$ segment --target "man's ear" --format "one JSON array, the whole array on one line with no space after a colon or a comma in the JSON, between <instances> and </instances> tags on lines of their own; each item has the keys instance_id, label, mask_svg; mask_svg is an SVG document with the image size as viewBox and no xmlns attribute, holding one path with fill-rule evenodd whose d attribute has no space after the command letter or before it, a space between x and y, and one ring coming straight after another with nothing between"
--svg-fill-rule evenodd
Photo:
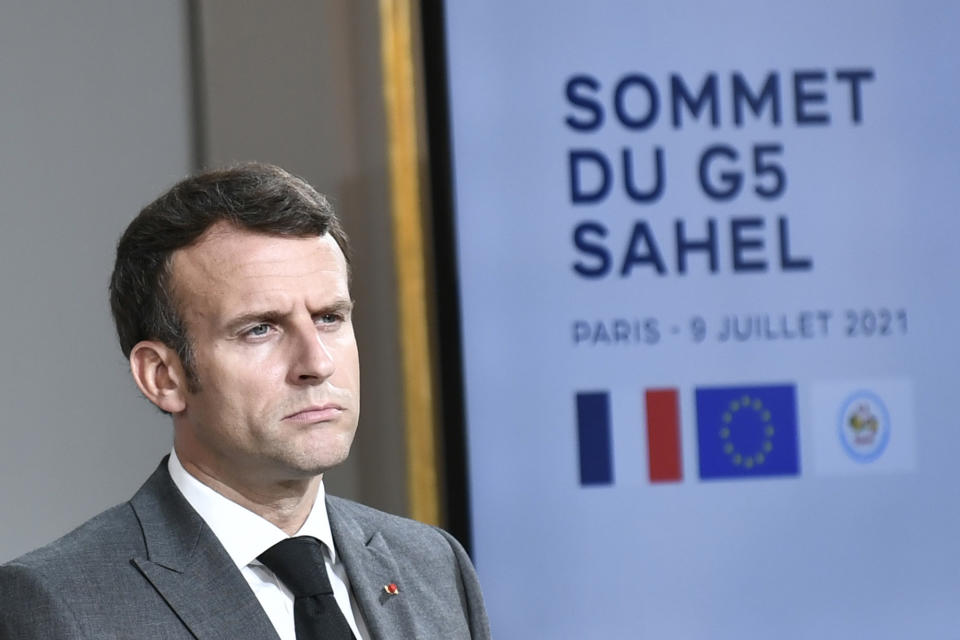
<instances>
[{"instance_id":1,"label":"man's ear","mask_svg":"<svg viewBox=\"0 0 960 640\"><path fill-rule=\"evenodd\" d=\"M159 341L147 340L138 343L132 348L129 358L132 376L145 397L162 410L171 414L179 413L186 409L187 378L179 357L173 349Z\"/></svg>"}]
</instances>

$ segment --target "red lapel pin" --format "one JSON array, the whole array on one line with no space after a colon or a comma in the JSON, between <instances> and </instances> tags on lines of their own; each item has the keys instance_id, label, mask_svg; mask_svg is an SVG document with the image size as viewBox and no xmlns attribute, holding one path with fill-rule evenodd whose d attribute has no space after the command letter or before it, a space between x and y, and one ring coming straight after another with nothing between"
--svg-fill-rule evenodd
<instances>
[{"instance_id":1,"label":"red lapel pin","mask_svg":"<svg viewBox=\"0 0 960 640\"><path fill-rule=\"evenodd\" d=\"M387 594L392 595L396 595L400 592L396 584L391 582L390 584L384 585L384 589Z\"/></svg>"}]
</instances>

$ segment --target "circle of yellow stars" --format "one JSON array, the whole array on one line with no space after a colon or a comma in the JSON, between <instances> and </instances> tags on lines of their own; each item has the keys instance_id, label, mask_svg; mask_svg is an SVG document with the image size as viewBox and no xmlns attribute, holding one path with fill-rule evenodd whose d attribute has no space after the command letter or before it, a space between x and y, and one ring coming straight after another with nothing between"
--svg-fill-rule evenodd
<instances>
[{"instance_id":1,"label":"circle of yellow stars","mask_svg":"<svg viewBox=\"0 0 960 640\"><path fill-rule=\"evenodd\" d=\"M732 463L736 466L751 469L764 463L767 457L773 449L772 439L775 433L775 429L771 422L771 413L764 406L761 400L744 394L741 398L731 401L722 416L722 425L719 434L724 443L723 448L724 453L730 457ZM738 450L730 440L731 434L731 427L737 413L742 411L752 411L760 418L763 430L763 439L759 450L748 455Z\"/></svg>"}]
</instances>

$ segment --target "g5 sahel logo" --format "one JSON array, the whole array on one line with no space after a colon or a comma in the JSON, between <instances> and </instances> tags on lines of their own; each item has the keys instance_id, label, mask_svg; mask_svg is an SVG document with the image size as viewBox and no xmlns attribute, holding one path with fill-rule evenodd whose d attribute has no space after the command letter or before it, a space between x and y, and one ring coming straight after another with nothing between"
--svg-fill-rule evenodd
<instances>
[{"instance_id":1,"label":"g5 sahel logo","mask_svg":"<svg viewBox=\"0 0 960 640\"><path fill-rule=\"evenodd\" d=\"M868 463L880 458L886 448L890 438L891 424L887 409L879 396L867 390L858 390L847 397L840 412L839 421L839 438L846 452L854 461Z\"/></svg>"}]
</instances>

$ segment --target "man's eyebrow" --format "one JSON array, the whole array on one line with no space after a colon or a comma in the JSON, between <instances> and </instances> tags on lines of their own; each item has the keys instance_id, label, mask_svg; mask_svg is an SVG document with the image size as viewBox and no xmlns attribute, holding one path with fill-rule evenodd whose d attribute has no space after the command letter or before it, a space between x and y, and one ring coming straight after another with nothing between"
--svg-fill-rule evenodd
<instances>
[{"instance_id":1,"label":"man's eyebrow","mask_svg":"<svg viewBox=\"0 0 960 640\"><path fill-rule=\"evenodd\" d=\"M236 330L246 325L267 322L277 324L290 314L286 311L266 308L247 312L232 318L225 325L228 331ZM337 299L310 312L314 316L328 313L338 313L346 315L352 311L354 303L351 299Z\"/></svg>"},{"instance_id":2,"label":"man's eyebrow","mask_svg":"<svg viewBox=\"0 0 960 640\"><path fill-rule=\"evenodd\" d=\"M226 326L228 330L233 330L238 329L245 325L263 322L277 323L288 314L277 310L265 309L263 310L253 311L234 317L227 321Z\"/></svg>"},{"instance_id":3,"label":"man's eyebrow","mask_svg":"<svg viewBox=\"0 0 960 640\"><path fill-rule=\"evenodd\" d=\"M354 301L347 299L339 299L319 308L319 310L315 311L313 315L325 313L336 312L346 314L350 313L354 306Z\"/></svg>"}]
</instances>

